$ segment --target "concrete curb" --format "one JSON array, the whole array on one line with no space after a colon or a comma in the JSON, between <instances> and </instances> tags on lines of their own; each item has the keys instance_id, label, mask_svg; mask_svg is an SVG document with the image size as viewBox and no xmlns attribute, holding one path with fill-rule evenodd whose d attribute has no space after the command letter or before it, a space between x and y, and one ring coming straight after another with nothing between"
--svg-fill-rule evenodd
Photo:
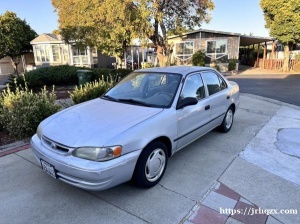
<instances>
[{"instance_id":1,"label":"concrete curb","mask_svg":"<svg viewBox=\"0 0 300 224\"><path fill-rule=\"evenodd\" d=\"M9 144L1 146L0 147L0 157L2 157L16 152L30 148L30 145L28 141L19 141Z\"/></svg>"}]
</instances>

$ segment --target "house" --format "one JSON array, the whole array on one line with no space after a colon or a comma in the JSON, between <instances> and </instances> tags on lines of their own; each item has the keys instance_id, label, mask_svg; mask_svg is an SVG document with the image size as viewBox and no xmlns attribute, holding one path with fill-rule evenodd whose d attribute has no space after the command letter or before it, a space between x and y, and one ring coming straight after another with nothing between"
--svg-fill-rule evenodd
<instances>
[{"instance_id":1,"label":"house","mask_svg":"<svg viewBox=\"0 0 300 224\"><path fill-rule=\"evenodd\" d=\"M221 31L208 30L204 29L201 29L189 32L180 35L176 35L168 37L169 44L174 44L173 51L171 57L171 63L180 64L191 64L191 59L193 54L199 50L204 51L205 53L205 65L208 66L213 67L217 65L221 71L227 71L228 65L230 59L239 59L240 51L240 47L263 43L274 40L273 38L267 37L259 37L243 35L238 33L225 32Z\"/></svg>"},{"instance_id":2,"label":"house","mask_svg":"<svg viewBox=\"0 0 300 224\"><path fill-rule=\"evenodd\" d=\"M36 67L55 65L63 65L67 64L82 67L90 67L88 68L94 67L94 58L97 58L97 51L88 47L85 49L81 49L76 46L75 43L65 43L60 35L48 34L45 33L40 35L30 42L33 47L34 57Z\"/></svg>"},{"instance_id":3,"label":"house","mask_svg":"<svg viewBox=\"0 0 300 224\"><path fill-rule=\"evenodd\" d=\"M282 43L279 42L281 41L275 41L276 51L275 58L278 59L284 59L284 47ZM300 43L295 43L297 44L293 44L291 49L290 52L290 59L295 59L296 55L300 54ZM269 52L267 54L267 58L270 59L272 58L272 54L271 51L272 47L272 43L270 42L268 43L267 44L267 48Z\"/></svg>"},{"instance_id":4,"label":"house","mask_svg":"<svg viewBox=\"0 0 300 224\"><path fill-rule=\"evenodd\" d=\"M143 62L147 62L152 64L156 66L158 63L157 58L156 49L152 47L144 47L140 46L137 42L137 44L133 44L127 47L125 52L124 55L124 59L122 63L122 68L125 68L125 57L126 59L127 63L127 68L131 69L132 64L131 63L133 60L138 66L138 68L141 68L141 63Z\"/></svg>"},{"instance_id":5,"label":"house","mask_svg":"<svg viewBox=\"0 0 300 224\"><path fill-rule=\"evenodd\" d=\"M33 47L35 66L38 67L45 66L66 65L66 64L80 67L99 68L113 68L113 65L116 61L115 57L112 57L101 54L101 52L95 49L90 47L86 47L85 49L78 48L74 42L67 43L63 40L61 35L49 34L44 33L39 36L30 42Z\"/></svg>"},{"instance_id":6,"label":"house","mask_svg":"<svg viewBox=\"0 0 300 224\"><path fill-rule=\"evenodd\" d=\"M21 62L17 65L18 73L20 73L31 70L33 68L34 62L34 57L32 52L26 54L21 57ZM10 57L5 57L1 59L0 60L0 75L6 75L13 74L14 72L14 68Z\"/></svg>"}]
</instances>

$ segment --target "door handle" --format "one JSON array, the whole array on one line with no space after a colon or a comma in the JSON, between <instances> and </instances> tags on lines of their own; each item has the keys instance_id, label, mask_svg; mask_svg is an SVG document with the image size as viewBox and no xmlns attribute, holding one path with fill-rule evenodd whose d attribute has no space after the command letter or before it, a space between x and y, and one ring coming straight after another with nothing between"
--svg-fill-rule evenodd
<instances>
[{"instance_id":1,"label":"door handle","mask_svg":"<svg viewBox=\"0 0 300 224\"><path fill-rule=\"evenodd\" d=\"M209 110L210 109L210 105L206 105L208 106L205 106L205 110Z\"/></svg>"},{"instance_id":2,"label":"door handle","mask_svg":"<svg viewBox=\"0 0 300 224\"><path fill-rule=\"evenodd\" d=\"M230 95L227 95L227 99L230 99Z\"/></svg>"}]
</instances>

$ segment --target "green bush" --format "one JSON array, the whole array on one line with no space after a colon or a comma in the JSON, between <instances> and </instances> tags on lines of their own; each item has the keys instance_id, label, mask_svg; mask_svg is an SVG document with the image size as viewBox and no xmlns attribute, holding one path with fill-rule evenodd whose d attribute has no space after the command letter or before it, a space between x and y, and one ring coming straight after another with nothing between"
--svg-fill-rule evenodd
<instances>
[{"instance_id":1,"label":"green bush","mask_svg":"<svg viewBox=\"0 0 300 224\"><path fill-rule=\"evenodd\" d=\"M230 59L229 62L228 67L228 71L232 71L236 69L236 60L234 59Z\"/></svg>"},{"instance_id":2,"label":"green bush","mask_svg":"<svg viewBox=\"0 0 300 224\"><path fill-rule=\"evenodd\" d=\"M202 51L201 50L197 51L197 52L193 54L192 59L192 65L197 66L205 66L205 53Z\"/></svg>"},{"instance_id":3,"label":"green bush","mask_svg":"<svg viewBox=\"0 0 300 224\"><path fill-rule=\"evenodd\" d=\"M57 86L68 85L78 85L78 79L76 71L89 68L78 67L67 65L60 65L58 66L52 66L39 68L35 70L25 73L26 82L29 88L38 89L45 85L49 86L53 85ZM120 69L89 69L93 72L92 75L92 79L93 81L103 77L106 79L110 76L112 76L114 81L117 81L129 74L132 70ZM20 86L25 87L24 81L22 77L17 77L17 85ZM15 86L14 81L15 77L13 75L10 79L10 87L13 89Z\"/></svg>"},{"instance_id":4,"label":"green bush","mask_svg":"<svg viewBox=\"0 0 300 224\"><path fill-rule=\"evenodd\" d=\"M111 81L104 81L104 78L100 79L98 80L100 81L95 81L91 82L79 87L76 86L74 90L75 91L69 92L70 96L74 103L76 104L84 102L99 97L104 93L110 88L114 85L114 83L111 79Z\"/></svg>"},{"instance_id":5,"label":"green bush","mask_svg":"<svg viewBox=\"0 0 300 224\"><path fill-rule=\"evenodd\" d=\"M220 71L220 66L217 64L216 63L213 67L215 70Z\"/></svg>"},{"instance_id":6,"label":"green bush","mask_svg":"<svg viewBox=\"0 0 300 224\"><path fill-rule=\"evenodd\" d=\"M129 69L107 69L100 68L96 69L92 69L93 73L92 77L92 81L95 81L100 79L107 80L109 79L116 83L117 82L129 74L129 73L133 71Z\"/></svg>"},{"instance_id":7,"label":"green bush","mask_svg":"<svg viewBox=\"0 0 300 224\"><path fill-rule=\"evenodd\" d=\"M146 68L151 68L155 66L151 63L149 62L148 62L142 62L141 64L143 69Z\"/></svg>"},{"instance_id":8,"label":"green bush","mask_svg":"<svg viewBox=\"0 0 300 224\"><path fill-rule=\"evenodd\" d=\"M14 93L9 87L1 93L0 98L0 126L2 125L11 135L18 139L26 138L32 136L36 131L37 127L42 120L53 114L57 112L61 108L54 103L56 98L53 87L52 92L48 92L45 87L38 93L33 93L28 87L25 80L25 88L23 88L16 86Z\"/></svg>"}]
</instances>

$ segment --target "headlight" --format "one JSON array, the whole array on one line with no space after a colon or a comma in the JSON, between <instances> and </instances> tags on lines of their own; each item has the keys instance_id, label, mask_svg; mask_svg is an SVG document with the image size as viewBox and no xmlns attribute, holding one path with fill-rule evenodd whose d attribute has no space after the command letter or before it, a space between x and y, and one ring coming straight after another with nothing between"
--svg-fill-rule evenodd
<instances>
[{"instance_id":1,"label":"headlight","mask_svg":"<svg viewBox=\"0 0 300 224\"><path fill-rule=\"evenodd\" d=\"M37 129L37 132L36 133L39 139L41 139L42 135L42 131L41 126L40 124Z\"/></svg>"},{"instance_id":2,"label":"headlight","mask_svg":"<svg viewBox=\"0 0 300 224\"><path fill-rule=\"evenodd\" d=\"M122 152L122 147L120 146L113 146L111 147L83 147L75 149L72 154L73 156L89 160L98 161L104 161L112 159L120 156Z\"/></svg>"}]
</instances>

